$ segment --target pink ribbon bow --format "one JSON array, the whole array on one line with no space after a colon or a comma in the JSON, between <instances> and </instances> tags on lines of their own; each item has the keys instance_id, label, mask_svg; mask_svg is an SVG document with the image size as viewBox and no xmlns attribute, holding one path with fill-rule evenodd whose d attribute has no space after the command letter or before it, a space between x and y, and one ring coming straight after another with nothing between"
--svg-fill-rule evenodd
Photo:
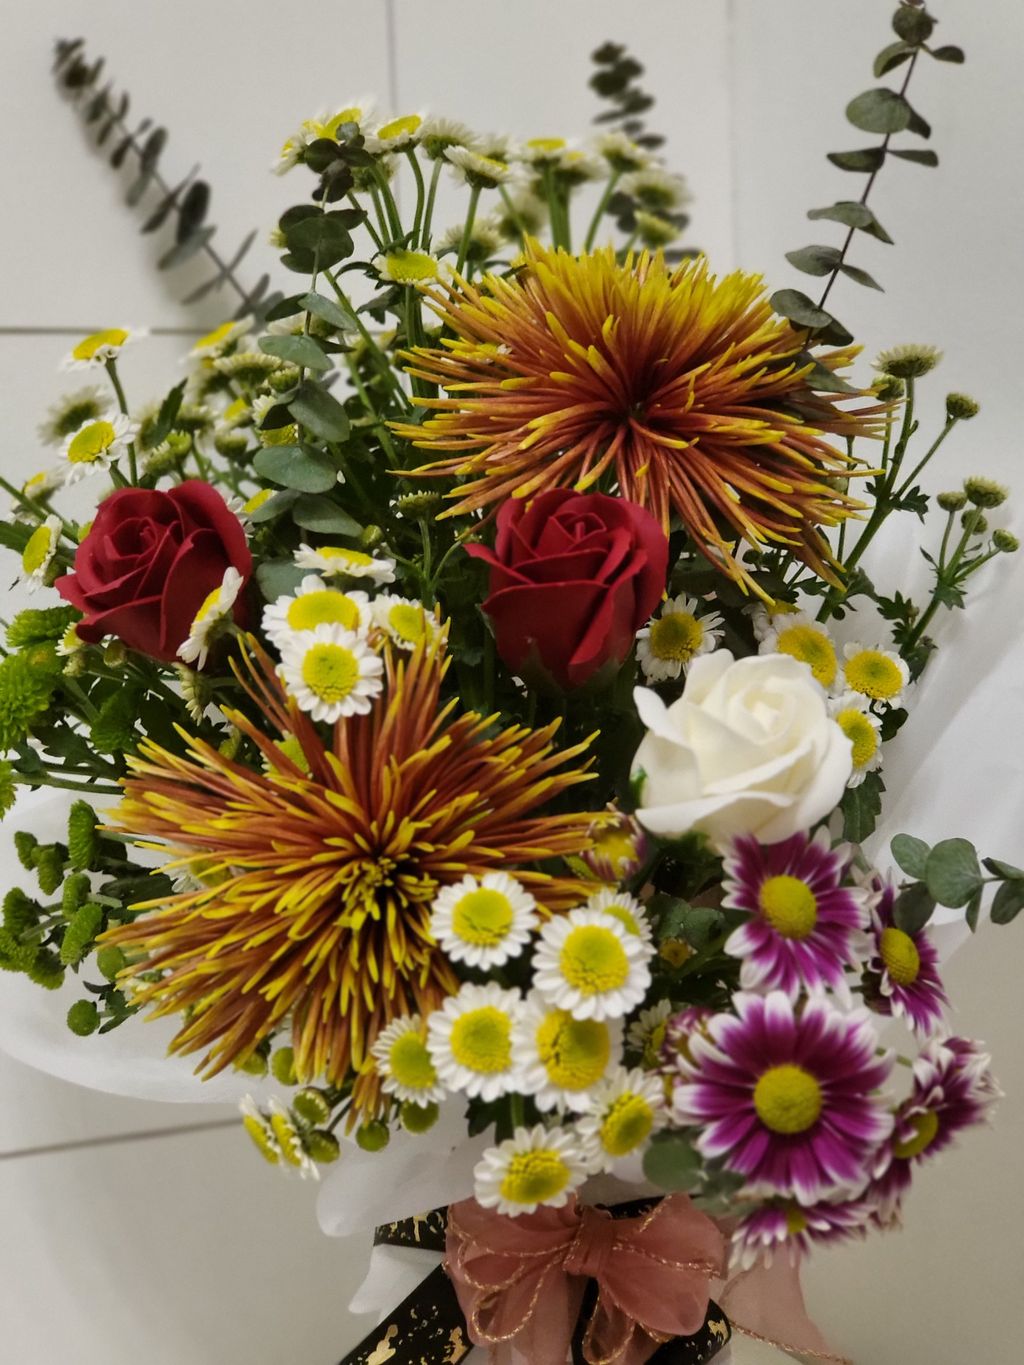
<instances>
[{"instance_id":1,"label":"pink ribbon bow","mask_svg":"<svg viewBox=\"0 0 1024 1365\"><path fill-rule=\"evenodd\" d=\"M535 1214L510 1217L483 1208L474 1200L461 1201L449 1209L446 1264L475 1345L490 1348L492 1365L565 1365L588 1279L596 1279L599 1295L582 1344L588 1365L644 1365L662 1342L696 1333L703 1326L710 1297L710 1280L725 1274L725 1241L717 1226L684 1196L671 1196L640 1217L615 1219L605 1210L571 1202L561 1209L541 1208Z\"/></svg>"}]
</instances>

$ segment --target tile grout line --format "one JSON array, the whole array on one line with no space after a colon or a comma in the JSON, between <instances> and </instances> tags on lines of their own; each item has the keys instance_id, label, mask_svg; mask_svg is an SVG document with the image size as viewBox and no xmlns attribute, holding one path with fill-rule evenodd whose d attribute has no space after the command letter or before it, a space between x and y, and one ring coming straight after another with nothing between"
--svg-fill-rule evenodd
<instances>
[{"instance_id":1,"label":"tile grout line","mask_svg":"<svg viewBox=\"0 0 1024 1365\"><path fill-rule=\"evenodd\" d=\"M37 326L0 325L0 336L81 336L90 335L90 326L75 327L65 326ZM204 332L200 325L192 327L164 327L156 326L146 329L150 335L167 336L196 337Z\"/></svg>"},{"instance_id":2,"label":"tile grout line","mask_svg":"<svg viewBox=\"0 0 1024 1365\"><path fill-rule=\"evenodd\" d=\"M67 1153L115 1145L122 1143L143 1141L159 1138L174 1137L238 1127L239 1121L237 1117L194 1124L183 1124L160 1129L101 1136L74 1141L24 1148L0 1153L0 1162L30 1157Z\"/></svg>"}]
</instances>

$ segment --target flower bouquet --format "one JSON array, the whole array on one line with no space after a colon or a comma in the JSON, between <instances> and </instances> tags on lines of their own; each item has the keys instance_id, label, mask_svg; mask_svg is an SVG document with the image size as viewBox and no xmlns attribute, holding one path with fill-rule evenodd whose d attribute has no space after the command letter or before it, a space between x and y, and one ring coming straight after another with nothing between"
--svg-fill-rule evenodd
<instances>
[{"instance_id":1,"label":"flower bouquet","mask_svg":"<svg viewBox=\"0 0 1024 1365\"><path fill-rule=\"evenodd\" d=\"M1018 542L987 519L1006 491L976 475L937 495L924 482L929 459L978 404L958 392L937 403L925 381L940 357L928 346L894 346L854 381L854 338L825 306L837 281L876 284L850 258L861 231L889 240L867 197L890 158L933 164L934 154L892 140L929 131L906 94L916 64L963 57L933 42L934 19L907 0L875 69L904 79L857 96L847 116L880 142L830 159L867 182L862 195L810 213L846 229L843 244L794 250L790 264L825 281L818 301L678 248L686 195L639 116L635 61L611 44L594 55L609 114L593 145L482 136L445 117L377 118L365 100L305 124L283 147L278 169L312 172L313 195L284 213L274 234L299 288L225 322L191 347L185 377L148 410L125 395L119 359L138 334L116 326L81 339L67 358L95 384L66 398L47 426L61 457L19 489L0 534L43 601L9 621L0 675L1 796L9 809L19 787L68 794L58 838L19 828L13 844L38 890L11 889L4 902L0 965L48 989L75 987L66 1022L74 1035L133 1033L144 1015L175 1020L170 1050L252 1086L241 1121L268 1163L312 1177L329 1165L324 1223L378 1222L377 1278L393 1288L407 1273L386 1246L433 1250L436 1267L348 1360L461 1360L475 1344L500 1363L710 1361L736 1333L835 1360L804 1311L796 1272L810 1247L893 1227L915 1169L988 1114L998 1093L982 1045L950 1034L932 918L1009 922L1024 904L1024 872L959 840L893 839L894 872L864 852L882 807L884 753L913 715L945 610L963 607L969 578ZM865 569L875 536L911 513L932 580L922 601ZM465 184L464 221L440 232L434 209L443 174Z\"/></svg>"}]
</instances>

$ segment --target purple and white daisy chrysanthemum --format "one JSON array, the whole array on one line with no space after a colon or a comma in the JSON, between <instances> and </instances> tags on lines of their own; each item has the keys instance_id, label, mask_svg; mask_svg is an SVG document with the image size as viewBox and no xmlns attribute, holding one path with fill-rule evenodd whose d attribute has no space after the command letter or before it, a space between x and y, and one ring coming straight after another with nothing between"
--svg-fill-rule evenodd
<instances>
[{"instance_id":1,"label":"purple and white daisy chrysanthemum","mask_svg":"<svg viewBox=\"0 0 1024 1365\"><path fill-rule=\"evenodd\" d=\"M878 1149L891 1133L894 1118L875 1093L891 1072L892 1054L879 1051L877 1036L865 1011L839 1012L824 995L810 997L799 1012L784 991L762 996L740 992L732 999L737 1014L718 1014L706 1024L708 1037L696 1032L689 1041L694 1064L689 1078L675 1086L673 1104L676 1121L701 1127L694 1143L703 1155L746 1177L746 1193L794 1197L803 1205L812 1205L829 1196L859 1192L870 1177Z\"/></svg>"},{"instance_id":2,"label":"purple and white daisy chrysanthemum","mask_svg":"<svg viewBox=\"0 0 1024 1365\"><path fill-rule=\"evenodd\" d=\"M938 970L939 956L925 929L911 935L894 923L894 909L898 888L876 874L867 885L875 895L871 913L871 933L873 949L868 961L865 982L865 1000L878 1013L904 1017L918 1035L930 1035L941 1027L948 1000Z\"/></svg>"},{"instance_id":3,"label":"purple and white daisy chrysanthemum","mask_svg":"<svg viewBox=\"0 0 1024 1365\"><path fill-rule=\"evenodd\" d=\"M816 1246L865 1235L872 1213L872 1205L861 1199L849 1199L836 1202L823 1202L807 1207L793 1201L773 1200L757 1206L742 1216L733 1231L731 1260L734 1267L746 1269L761 1260L769 1266L776 1252L784 1251L793 1262Z\"/></svg>"},{"instance_id":4,"label":"purple and white daisy chrysanthemum","mask_svg":"<svg viewBox=\"0 0 1024 1365\"><path fill-rule=\"evenodd\" d=\"M724 859L723 907L741 910L752 916L729 937L724 951L742 960L740 983L745 990L783 990L794 1000L803 989L831 988L845 991L844 967L858 965L867 948L862 930L867 928L866 894L862 889L843 885L853 852L848 844L832 849L827 830L822 829L812 838L799 833L782 842L764 846L748 835L734 840Z\"/></svg>"}]
</instances>

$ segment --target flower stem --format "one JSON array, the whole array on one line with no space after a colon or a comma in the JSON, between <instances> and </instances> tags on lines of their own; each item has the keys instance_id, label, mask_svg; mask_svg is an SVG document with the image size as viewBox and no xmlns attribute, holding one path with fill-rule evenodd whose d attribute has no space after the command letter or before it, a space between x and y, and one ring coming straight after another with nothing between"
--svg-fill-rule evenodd
<instances>
[{"instance_id":1,"label":"flower stem","mask_svg":"<svg viewBox=\"0 0 1024 1365\"><path fill-rule=\"evenodd\" d=\"M584 243L584 252L589 252L592 248L602 217L621 177L622 171L614 171L608 180L587 231Z\"/></svg>"},{"instance_id":2,"label":"flower stem","mask_svg":"<svg viewBox=\"0 0 1024 1365\"><path fill-rule=\"evenodd\" d=\"M129 413L125 394L118 373L115 359L111 357L105 361L105 366L117 399L121 413L127 417ZM130 483L135 486L138 482L137 451L136 443L133 439L128 446Z\"/></svg>"},{"instance_id":3,"label":"flower stem","mask_svg":"<svg viewBox=\"0 0 1024 1365\"><path fill-rule=\"evenodd\" d=\"M471 240L481 189L481 185L475 185L471 188L466 220L460 244L455 273L461 275L463 271Z\"/></svg>"},{"instance_id":4,"label":"flower stem","mask_svg":"<svg viewBox=\"0 0 1024 1365\"><path fill-rule=\"evenodd\" d=\"M439 158L435 161L429 185L425 209L421 225L420 245L423 250L429 250L433 215L437 189L443 165L443 159Z\"/></svg>"}]
</instances>

